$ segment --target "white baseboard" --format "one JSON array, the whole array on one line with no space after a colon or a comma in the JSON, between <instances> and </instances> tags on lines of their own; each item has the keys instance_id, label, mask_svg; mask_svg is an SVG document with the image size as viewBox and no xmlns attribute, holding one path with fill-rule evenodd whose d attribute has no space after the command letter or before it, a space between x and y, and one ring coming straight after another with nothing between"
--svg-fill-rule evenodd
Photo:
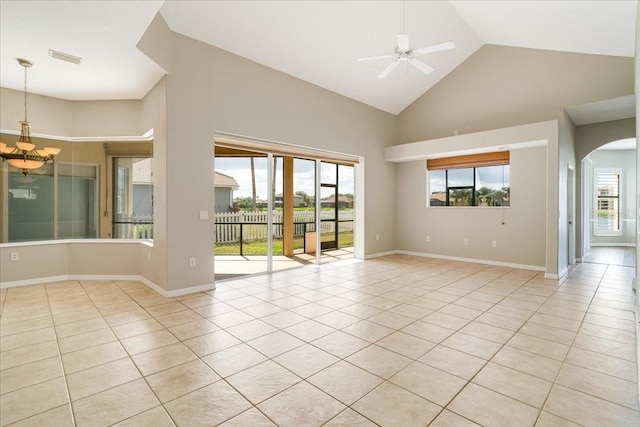
<instances>
[{"instance_id":1,"label":"white baseboard","mask_svg":"<svg viewBox=\"0 0 640 427\"><path fill-rule=\"evenodd\" d=\"M636 243L591 243L590 247L636 247Z\"/></svg>"},{"instance_id":2,"label":"white baseboard","mask_svg":"<svg viewBox=\"0 0 640 427\"><path fill-rule=\"evenodd\" d=\"M54 276L23 280L0 283L0 289L24 286L47 283L53 283L62 281L73 280L135 280L143 283L161 295L166 298L170 298L203 291L212 290L216 288L215 283L205 284L176 290L168 291L142 276L136 275L62 275L58 276Z\"/></svg>"},{"instance_id":3,"label":"white baseboard","mask_svg":"<svg viewBox=\"0 0 640 427\"><path fill-rule=\"evenodd\" d=\"M568 268L566 265L565 267L561 269L558 273L558 279L559 279L565 276L568 272Z\"/></svg>"},{"instance_id":4,"label":"white baseboard","mask_svg":"<svg viewBox=\"0 0 640 427\"><path fill-rule=\"evenodd\" d=\"M437 254L408 251L399 250L395 252L400 254L424 257L472 263L481 264L504 267L538 271L545 271L545 266L538 266L514 263L502 262L498 261L469 258L452 256Z\"/></svg>"},{"instance_id":5,"label":"white baseboard","mask_svg":"<svg viewBox=\"0 0 640 427\"><path fill-rule=\"evenodd\" d=\"M20 280L0 283L0 289L33 285L39 284L56 282L68 280L75 280L69 275L60 275L56 276L53 276L30 279Z\"/></svg>"},{"instance_id":6,"label":"white baseboard","mask_svg":"<svg viewBox=\"0 0 640 427\"><path fill-rule=\"evenodd\" d=\"M559 280L560 278L561 277L557 274L549 273L545 273L544 276L545 279Z\"/></svg>"},{"instance_id":7,"label":"white baseboard","mask_svg":"<svg viewBox=\"0 0 640 427\"><path fill-rule=\"evenodd\" d=\"M394 250L392 251L390 251L377 253L365 255L364 259L370 259L377 258L385 256L394 255L400 253L400 251Z\"/></svg>"},{"instance_id":8,"label":"white baseboard","mask_svg":"<svg viewBox=\"0 0 640 427\"><path fill-rule=\"evenodd\" d=\"M206 284L194 286L188 288L178 289L179 290L166 291L154 285L157 288L151 288L160 293L164 296L168 298L172 297L176 297L199 292L204 292L210 290L215 290L216 288L215 282L214 283Z\"/></svg>"}]
</instances>

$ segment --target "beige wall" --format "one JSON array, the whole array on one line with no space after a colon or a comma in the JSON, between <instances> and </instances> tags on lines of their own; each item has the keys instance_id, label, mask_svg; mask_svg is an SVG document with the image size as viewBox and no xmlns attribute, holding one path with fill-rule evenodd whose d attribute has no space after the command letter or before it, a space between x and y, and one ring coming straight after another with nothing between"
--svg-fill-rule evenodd
<instances>
[{"instance_id":1,"label":"beige wall","mask_svg":"<svg viewBox=\"0 0 640 427\"><path fill-rule=\"evenodd\" d=\"M576 167L575 150L575 126L569 116L562 110L562 117L559 123L559 130L557 187L552 185L550 190L557 188L557 196L550 196L550 203L552 198L557 201L558 222L557 231L557 245L558 249L557 270L562 277L567 271L569 266L576 261L569 259L569 254L573 253L575 258L576 241L577 229L575 225L575 195L577 191L575 184ZM575 177L569 183L569 178L571 174Z\"/></svg>"},{"instance_id":2,"label":"beige wall","mask_svg":"<svg viewBox=\"0 0 640 427\"><path fill-rule=\"evenodd\" d=\"M213 211L214 201L210 177L213 171L212 150L216 131L341 152L364 157L366 161L364 207L366 213L364 255L394 250L396 246L395 231L395 166L384 161L382 148L396 141L396 117L208 45L170 32L158 15L139 44L146 53L172 68L166 79L167 95L167 146L154 145L154 156L166 156L166 209L157 211L156 218L166 222L166 236L155 235L167 241L167 289L173 289L213 282L213 253L214 240L212 220L198 220L199 210ZM196 267L188 268L189 257L196 257ZM163 43L164 50L158 52L156 43ZM378 242L375 238L376 234L382 236Z\"/></svg>"},{"instance_id":3,"label":"beige wall","mask_svg":"<svg viewBox=\"0 0 640 427\"><path fill-rule=\"evenodd\" d=\"M640 14L637 14L636 21L636 38L634 64L634 91L636 102L636 119L640 113L640 94L638 93L640 90L640 31L637 29L640 28ZM633 282L633 287L637 293L638 271L640 267L640 251L636 249L636 272ZM636 173L636 200L637 200L635 208L638 210L640 209L640 174ZM640 322L640 305L637 297L635 306L636 320ZM640 234L640 225L639 221L636 221L636 248L638 247L638 242ZM636 135L640 135L640 120L636 120L635 133ZM636 165L640 165L640 150L636 149Z\"/></svg>"},{"instance_id":4,"label":"beige wall","mask_svg":"<svg viewBox=\"0 0 640 427\"><path fill-rule=\"evenodd\" d=\"M399 161L397 169L398 202L397 215L397 233L398 249L408 252L483 261L496 264L511 265L544 270L547 265L547 253L552 252L551 257L555 256L554 245L548 245L545 230L547 222L547 152L550 142L557 133L557 125L555 121L471 134L386 148L387 158ZM469 146L489 148L493 145L509 145L517 148L511 150L510 170L511 206L507 208L469 207L427 207L427 185L426 164L424 159L409 160L409 156L418 157L421 151L426 158L448 150L462 150ZM496 248L491 247L494 240L498 243Z\"/></svg>"},{"instance_id":5,"label":"beige wall","mask_svg":"<svg viewBox=\"0 0 640 427\"><path fill-rule=\"evenodd\" d=\"M32 125L31 131L33 135L54 135L67 137L72 135L73 131L73 102L34 94L28 94L28 118ZM8 130L20 133L20 121L24 120L24 111L23 106L24 100L22 92L5 88L0 88L0 130L4 131Z\"/></svg>"},{"instance_id":6,"label":"beige wall","mask_svg":"<svg viewBox=\"0 0 640 427\"><path fill-rule=\"evenodd\" d=\"M32 125L31 129L32 135L43 136L54 136L58 138L74 138L127 137L143 135L148 129L142 129L140 100L96 101L70 101L33 94L28 94L28 118ZM23 92L4 88L0 88L0 130L7 131L20 132L19 121L24 120L23 99Z\"/></svg>"},{"instance_id":7,"label":"beige wall","mask_svg":"<svg viewBox=\"0 0 640 427\"><path fill-rule=\"evenodd\" d=\"M633 59L629 58L581 54L490 45L485 45L406 109L399 116L399 143L453 136L455 130L462 134L562 118L562 107L625 96L633 93Z\"/></svg>"},{"instance_id":8,"label":"beige wall","mask_svg":"<svg viewBox=\"0 0 640 427\"><path fill-rule=\"evenodd\" d=\"M154 139L153 145L154 169L154 242L153 247L149 249L149 255L141 257L141 274L163 289L167 289L168 264L167 216L166 212L168 203L167 194L168 171L167 166L167 152L166 148L167 142L166 109L166 78L162 78L155 86L143 99L142 124L144 129L153 129Z\"/></svg>"},{"instance_id":9,"label":"beige wall","mask_svg":"<svg viewBox=\"0 0 640 427\"><path fill-rule=\"evenodd\" d=\"M2 284L9 282L27 282L44 278L66 277L75 275L134 276L139 275L139 263L141 242L112 240L107 242L95 240L78 241L70 240L53 241L24 244L14 244L3 247L0 253L0 266L2 270ZM10 261L10 253L19 253L19 261Z\"/></svg>"},{"instance_id":10,"label":"beige wall","mask_svg":"<svg viewBox=\"0 0 640 427\"><path fill-rule=\"evenodd\" d=\"M568 240L567 217L567 164L575 165L573 124L564 111L564 107L630 95L633 91L633 60L629 58L578 54L490 45L485 45L444 79L423 95L398 116L399 143L436 139L453 135L456 131L459 135L549 120L558 120L558 136L548 143L547 172L547 217L546 232L548 244L556 247L552 250L547 249L546 269L551 275L566 269Z\"/></svg>"},{"instance_id":11,"label":"beige wall","mask_svg":"<svg viewBox=\"0 0 640 427\"><path fill-rule=\"evenodd\" d=\"M577 232L576 247L576 257L581 258L584 254L585 242L589 243L589 238L584 233L590 233L590 229L588 220L589 216L589 211L584 212L584 192L590 190L587 186L588 183L584 181L583 160L592 152L598 148L610 142L627 138L632 138L636 136L636 119L628 119L611 121L586 125L576 126L575 139L576 177L576 228Z\"/></svg>"}]
</instances>

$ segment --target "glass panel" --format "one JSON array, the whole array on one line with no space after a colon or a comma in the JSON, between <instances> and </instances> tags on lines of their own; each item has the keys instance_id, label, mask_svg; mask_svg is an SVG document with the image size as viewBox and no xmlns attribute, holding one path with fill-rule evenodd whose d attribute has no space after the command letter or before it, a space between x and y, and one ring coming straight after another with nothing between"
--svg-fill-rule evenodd
<instances>
[{"instance_id":1,"label":"glass panel","mask_svg":"<svg viewBox=\"0 0 640 427\"><path fill-rule=\"evenodd\" d=\"M333 163L321 162L321 183L326 184L337 184L337 165Z\"/></svg>"},{"instance_id":2,"label":"glass panel","mask_svg":"<svg viewBox=\"0 0 640 427\"><path fill-rule=\"evenodd\" d=\"M216 157L214 182L215 192L215 211L214 215L216 240L215 247L215 278L218 279L267 271L267 237L268 205L267 158L256 152L256 157ZM282 160L278 159L277 163L281 169ZM277 189L279 184L276 181L276 193L283 191ZM277 227L274 226L274 234L278 233Z\"/></svg>"},{"instance_id":3,"label":"glass panel","mask_svg":"<svg viewBox=\"0 0 640 427\"><path fill-rule=\"evenodd\" d=\"M618 202L619 202L618 198L606 198L598 197L598 207L597 230L600 231L615 231L619 229Z\"/></svg>"},{"instance_id":4,"label":"glass panel","mask_svg":"<svg viewBox=\"0 0 640 427\"><path fill-rule=\"evenodd\" d=\"M463 169L448 169L448 187L460 187L473 186L474 170L473 168L467 168Z\"/></svg>"},{"instance_id":5,"label":"glass panel","mask_svg":"<svg viewBox=\"0 0 640 427\"><path fill-rule=\"evenodd\" d=\"M336 219L336 193L337 187L325 187L321 187L321 192L320 196L321 200L321 220Z\"/></svg>"},{"instance_id":6,"label":"glass panel","mask_svg":"<svg viewBox=\"0 0 640 427\"><path fill-rule=\"evenodd\" d=\"M509 206L510 202L509 165L499 166L480 167L476 168L476 206Z\"/></svg>"},{"instance_id":7,"label":"glass panel","mask_svg":"<svg viewBox=\"0 0 640 427\"><path fill-rule=\"evenodd\" d=\"M469 188L449 188L449 206L473 206L473 187Z\"/></svg>"},{"instance_id":8,"label":"glass panel","mask_svg":"<svg viewBox=\"0 0 640 427\"><path fill-rule=\"evenodd\" d=\"M609 234L616 233L620 230L619 217L619 183L620 177L619 173L613 172L596 172L596 179L597 205L597 211L596 232L600 234Z\"/></svg>"},{"instance_id":9,"label":"glass panel","mask_svg":"<svg viewBox=\"0 0 640 427\"><path fill-rule=\"evenodd\" d=\"M294 163L293 188L294 188L294 241L293 243L294 253L315 253L315 245L311 245L315 238L315 161L295 158Z\"/></svg>"},{"instance_id":10,"label":"glass panel","mask_svg":"<svg viewBox=\"0 0 640 427\"><path fill-rule=\"evenodd\" d=\"M332 221L321 221L321 250L336 248L337 247L336 234L336 222Z\"/></svg>"},{"instance_id":11,"label":"glass panel","mask_svg":"<svg viewBox=\"0 0 640 427\"><path fill-rule=\"evenodd\" d=\"M137 158L115 157L113 161L114 179L114 202L113 237L127 239L153 239L153 158Z\"/></svg>"},{"instance_id":12,"label":"glass panel","mask_svg":"<svg viewBox=\"0 0 640 427\"><path fill-rule=\"evenodd\" d=\"M340 248L353 246L354 236L354 197L355 167L346 165L338 165L338 172L339 183L338 192L338 246Z\"/></svg>"},{"instance_id":13,"label":"glass panel","mask_svg":"<svg viewBox=\"0 0 640 427\"><path fill-rule=\"evenodd\" d=\"M429 172L429 206L446 206L446 170L434 170Z\"/></svg>"},{"instance_id":14,"label":"glass panel","mask_svg":"<svg viewBox=\"0 0 640 427\"><path fill-rule=\"evenodd\" d=\"M95 238L97 234L97 204L96 187L97 167L90 165L81 165L59 164L58 169L58 238L62 239L69 238Z\"/></svg>"},{"instance_id":15,"label":"glass panel","mask_svg":"<svg viewBox=\"0 0 640 427\"><path fill-rule=\"evenodd\" d=\"M42 168L32 171L26 176L22 175L16 168L9 168L8 181L8 241L12 242L54 239L54 201L55 197L54 180L54 164L46 164Z\"/></svg>"},{"instance_id":16,"label":"glass panel","mask_svg":"<svg viewBox=\"0 0 640 427\"><path fill-rule=\"evenodd\" d=\"M284 162L282 157L278 156L273 156L273 160L272 171L273 175L272 184L273 185L272 192L274 196L273 207L273 232L272 241L273 255L284 255L284 235L283 230L284 216L284 197L283 174L283 168Z\"/></svg>"}]
</instances>

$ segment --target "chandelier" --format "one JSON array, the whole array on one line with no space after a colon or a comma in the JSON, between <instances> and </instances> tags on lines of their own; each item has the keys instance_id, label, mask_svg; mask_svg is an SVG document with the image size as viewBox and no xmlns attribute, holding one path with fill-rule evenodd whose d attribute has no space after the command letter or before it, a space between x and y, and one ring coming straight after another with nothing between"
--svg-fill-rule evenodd
<instances>
[{"instance_id":1,"label":"chandelier","mask_svg":"<svg viewBox=\"0 0 640 427\"><path fill-rule=\"evenodd\" d=\"M30 61L24 59L18 58L18 62L24 69L24 120L20 121L21 127L20 137L15 147L10 147L0 141L0 157L10 165L19 169L26 176L30 171L41 167L49 160L53 161L55 155L59 154L62 149L55 147L45 147L42 149L36 149L36 145L32 143L30 133L30 127L31 123L27 120L27 69L33 65Z\"/></svg>"}]
</instances>

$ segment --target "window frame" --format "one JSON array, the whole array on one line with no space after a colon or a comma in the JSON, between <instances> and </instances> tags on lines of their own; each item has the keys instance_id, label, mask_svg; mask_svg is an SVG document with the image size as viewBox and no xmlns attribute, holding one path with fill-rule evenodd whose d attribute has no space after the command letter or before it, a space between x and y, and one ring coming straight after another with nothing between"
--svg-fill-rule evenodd
<instances>
[{"instance_id":1,"label":"window frame","mask_svg":"<svg viewBox=\"0 0 640 427\"><path fill-rule=\"evenodd\" d=\"M592 232L594 237L617 237L622 235L621 202L622 197L621 196L623 184L622 169L620 168L594 168L593 185L593 225ZM617 217L616 222L617 228L612 230L606 230L598 228L599 208L599 203L601 199L617 199L617 207L615 210ZM617 175L617 194L614 196L610 195L604 196L599 196L598 185L598 176L601 174L613 174Z\"/></svg>"},{"instance_id":2,"label":"window frame","mask_svg":"<svg viewBox=\"0 0 640 427\"><path fill-rule=\"evenodd\" d=\"M501 167L510 166L510 151L500 151L502 152L484 153L475 155L459 156L427 160L426 190L426 207L471 207L476 208L480 207L497 208L506 208L510 207L510 196L508 205L492 206L481 206L477 204L477 185L478 173L477 169L481 168L501 166ZM444 192L445 196L444 205L431 204L431 175L433 172L445 170L444 181ZM473 181L471 185L457 186L449 186L449 171L460 169L472 169ZM450 205L450 190L471 190L471 205ZM509 167L509 184L510 182L510 169Z\"/></svg>"}]
</instances>

